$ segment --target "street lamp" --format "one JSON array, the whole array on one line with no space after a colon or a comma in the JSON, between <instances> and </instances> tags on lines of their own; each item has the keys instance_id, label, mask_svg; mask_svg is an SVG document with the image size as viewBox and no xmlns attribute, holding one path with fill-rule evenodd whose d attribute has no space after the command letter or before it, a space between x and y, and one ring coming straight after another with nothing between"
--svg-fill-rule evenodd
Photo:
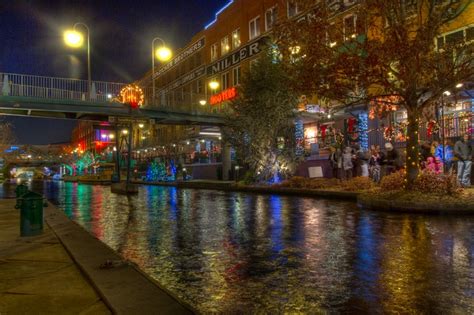
<instances>
[{"instance_id":1,"label":"street lamp","mask_svg":"<svg viewBox=\"0 0 474 315\"><path fill-rule=\"evenodd\" d=\"M87 31L87 53L88 75L88 83L89 95L91 91L91 72L90 49L90 31L89 27L85 24L80 22L74 24L72 30L68 30L64 32L64 40L67 45L73 48L77 48L81 47L84 41L83 34L76 30L78 26L84 27Z\"/></svg>"},{"instance_id":2,"label":"street lamp","mask_svg":"<svg viewBox=\"0 0 474 315\"><path fill-rule=\"evenodd\" d=\"M154 79L155 71L155 58L162 62L165 62L170 60L172 56L172 52L166 45L164 40L158 37L155 37L152 41L152 49L151 53L152 61L152 75L153 97L153 103L155 100L155 77ZM156 40L160 40L162 42L162 46L155 50L155 42Z\"/></svg>"},{"instance_id":3,"label":"street lamp","mask_svg":"<svg viewBox=\"0 0 474 315\"><path fill-rule=\"evenodd\" d=\"M209 87L212 88L210 89L214 91L218 89L220 85L219 82L215 81L217 80L213 80L209 82Z\"/></svg>"}]
</instances>

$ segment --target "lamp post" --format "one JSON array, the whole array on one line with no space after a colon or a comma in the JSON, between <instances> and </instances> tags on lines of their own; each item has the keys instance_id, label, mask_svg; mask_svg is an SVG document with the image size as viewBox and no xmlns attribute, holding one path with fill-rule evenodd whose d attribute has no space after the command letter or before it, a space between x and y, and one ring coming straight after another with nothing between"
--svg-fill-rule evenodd
<instances>
[{"instance_id":1,"label":"lamp post","mask_svg":"<svg viewBox=\"0 0 474 315\"><path fill-rule=\"evenodd\" d=\"M154 79L155 73L155 57L159 60L163 62L167 61L172 57L172 53L170 49L166 47L165 41L159 37L155 37L152 41L151 49L152 49L151 53L152 63L152 86L153 94L152 92L153 97L152 102L156 101L155 100L155 77ZM162 42L162 46L159 48L155 50L155 42L156 40L160 40Z\"/></svg>"},{"instance_id":2,"label":"lamp post","mask_svg":"<svg viewBox=\"0 0 474 315\"><path fill-rule=\"evenodd\" d=\"M87 53L88 75L88 91L90 95L91 89L91 72L90 49L90 30L88 26L83 23L79 22L74 24L72 30L69 30L64 33L64 39L67 45L74 48L78 48L82 46L83 41L83 37L82 33L81 33L76 30L78 26L84 27L87 31Z\"/></svg>"}]
</instances>

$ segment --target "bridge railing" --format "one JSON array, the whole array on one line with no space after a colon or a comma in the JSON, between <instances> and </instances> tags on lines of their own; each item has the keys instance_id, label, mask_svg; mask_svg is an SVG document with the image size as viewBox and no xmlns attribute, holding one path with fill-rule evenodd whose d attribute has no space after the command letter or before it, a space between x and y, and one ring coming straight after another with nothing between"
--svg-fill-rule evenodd
<instances>
[{"instance_id":1,"label":"bridge railing","mask_svg":"<svg viewBox=\"0 0 474 315\"><path fill-rule=\"evenodd\" d=\"M26 97L45 99L85 101L104 103L117 101L120 91L128 84L97 81L92 81L90 88L87 80L39 76L8 73L0 73L0 95ZM142 88L145 96L144 108L183 113L220 115L224 113L228 110L228 106L223 104L215 105L210 105L209 102L210 95L180 91L170 91L164 92L156 89L154 94L151 87Z\"/></svg>"},{"instance_id":2,"label":"bridge railing","mask_svg":"<svg viewBox=\"0 0 474 315\"><path fill-rule=\"evenodd\" d=\"M6 73L0 73L1 90L1 94L5 96L17 96L37 98L52 99L107 102L111 100L114 96L118 95L120 91L126 84L122 83L116 83L97 81L92 81L90 88L87 80L29 75Z\"/></svg>"}]
</instances>

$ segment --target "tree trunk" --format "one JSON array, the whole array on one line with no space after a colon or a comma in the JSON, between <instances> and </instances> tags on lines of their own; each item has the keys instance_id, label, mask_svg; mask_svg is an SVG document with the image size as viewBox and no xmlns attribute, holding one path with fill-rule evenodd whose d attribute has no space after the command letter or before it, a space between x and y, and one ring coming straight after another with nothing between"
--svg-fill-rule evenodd
<instances>
[{"instance_id":1,"label":"tree trunk","mask_svg":"<svg viewBox=\"0 0 474 315\"><path fill-rule=\"evenodd\" d=\"M418 109L407 110L408 120L407 132L406 153L406 189L409 190L413 189L414 182L418 175L419 171L419 145L418 141L419 131L419 120L420 114Z\"/></svg>"}]
</instances>

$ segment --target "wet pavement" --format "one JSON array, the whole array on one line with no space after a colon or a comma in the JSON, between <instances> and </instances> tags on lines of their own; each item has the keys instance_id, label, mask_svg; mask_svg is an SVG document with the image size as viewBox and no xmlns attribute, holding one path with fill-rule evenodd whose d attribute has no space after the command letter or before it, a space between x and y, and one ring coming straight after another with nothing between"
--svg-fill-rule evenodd
<instances>
[{"instance_id":1,"label":"wet pavement","mask_svg":"<svg viewBox=\"0 0 474 315\"><path fill-rule=\"evenodd\" d=\"M111 194L110 187L65 183L47 182L33 184L35 190L42 192L57 204L66 214L127 259L136 263L148 274L173 293L203 312L245 313L254 312L272 313L291 312L313 313L329 311L339 313L414 313L465 314L474 312L474 220L468 217L376 213L359 210L354 203L304 198L153 186L142 186L137 196L128 197ZM12 190L2 189L0 197L11 195Z\"/></svg>"},{"instance_id":2,"label":"wet pavement","mask_svg":"<svg viewBox=\"0 0 474 315\"><path fill-rule=\"evenodd\" d=\"M19 220L19 211L14 208L14 200L0 200L0 314L112 314L89 283L81 273L50 228L45 224L44 234L34 237L20 237Z\"/></svg>"}]
</instances>

